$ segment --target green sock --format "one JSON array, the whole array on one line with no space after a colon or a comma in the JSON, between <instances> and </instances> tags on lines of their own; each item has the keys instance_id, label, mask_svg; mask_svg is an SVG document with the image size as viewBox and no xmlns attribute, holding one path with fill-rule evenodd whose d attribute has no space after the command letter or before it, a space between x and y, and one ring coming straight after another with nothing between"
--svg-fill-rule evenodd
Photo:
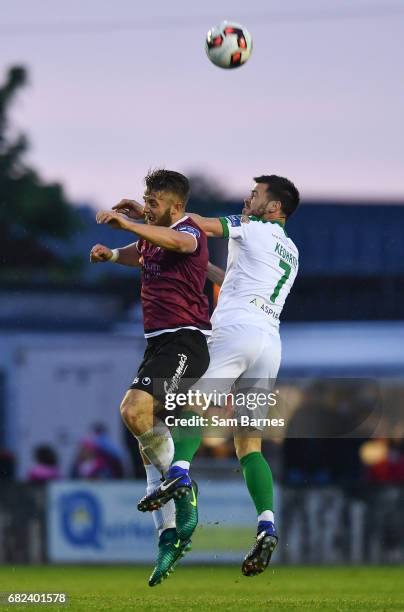
<instances>
[{"instance_id":1,"label":"green sock","mask_svg":"<svg viewBox=\"0 0 404 612\"><path fill-rule=\"evenodd\" d=\"M191 462L201 443L202 436L200 426L186 425L188 426L182 426L174 427L171 433L174 441L174 455L173 462L181 460ZM179 416L182 418L186 418L188 422L193 417L198 417L197 413L190 411L185 411Z\"/></svg>"},{"instance_id":2,"label":"green sock","mask_svg":"<svg viewBox=\"0 0 404 612\"><path fill-rule=\"evenodd\" d=\"M240 459L241 464L244 477L248 490L253 501L258 515L267 510L273 511L273 481L271 469L261 452L251 452Z\"/></svg>"}]
</instances>

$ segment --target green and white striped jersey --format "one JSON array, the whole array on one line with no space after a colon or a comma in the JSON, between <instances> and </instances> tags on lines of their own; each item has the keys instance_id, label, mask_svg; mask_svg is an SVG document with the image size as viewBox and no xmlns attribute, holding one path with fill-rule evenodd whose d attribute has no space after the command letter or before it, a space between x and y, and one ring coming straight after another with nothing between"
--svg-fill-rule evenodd
<instances>
[{"instance_id":1,"label":"green and white striped jersey","mask_svg":"<svg viewBox=\"0 0 404 612\"><path fill-rule=\"evenodd\" d=\"M223 228L223 238L229 238L229 244L226 274L220 292L217 306L211 320L213 329L236 323L250 324L271 331L278 329L280 317L286 298L292 287L298 271L298 249L288 236L280 223L261 220L253 216L249 216L249 222L244 222L243 217L234 215L220 218Z\"/></svg>"}]
</instances>

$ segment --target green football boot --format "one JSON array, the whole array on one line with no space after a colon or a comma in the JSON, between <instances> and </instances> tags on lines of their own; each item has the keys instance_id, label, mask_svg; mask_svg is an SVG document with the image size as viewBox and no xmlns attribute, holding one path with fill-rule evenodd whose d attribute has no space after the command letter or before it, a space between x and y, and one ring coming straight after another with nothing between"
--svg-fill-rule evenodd
<instances>
[{"instance_id":1,"label":"green football boot","mask_svg":"<svg viewBox=\"0 0 404 612\"><path fill-rule=\"evenodd\" d=\"M185 541L190 539L198 523L198 507L197 503L198 491L198 487L196 482L192 479L192 487L188 490L182 496L174 497L176 512L176 525L178 537Z\"/></svg>"},{"instance_id":2,"label":"green football boot","mask_svg":"<svg viewBox=\"0 0 404 612\"><path fill-rule=\"evenodd\" d=\"M174 569L179 560L191 549L191 542L189 539L185 541L180 539L175 528L169 528L164 530L159 539L158 550L158 554L156 564L150 577L148 584L152 587L158 585L166 579Z\"/></svg>"},{"instance_id":3,"label":"green football boot","mask_svg":"<svg viewBox=\"0 0 404 612\"><path fill-rule=\"evenodd\" d=\"M138 510L143 512L156 510L173 498L176 509L176 524L178 537L182 540L189 540L197 525L198 521L198 511L197 504L198 488L196 482L191 479L187 470L174 465L169 470L165 477L164 481L153 491L142 498L138 504Z\"/></svg>"}]
</instances>

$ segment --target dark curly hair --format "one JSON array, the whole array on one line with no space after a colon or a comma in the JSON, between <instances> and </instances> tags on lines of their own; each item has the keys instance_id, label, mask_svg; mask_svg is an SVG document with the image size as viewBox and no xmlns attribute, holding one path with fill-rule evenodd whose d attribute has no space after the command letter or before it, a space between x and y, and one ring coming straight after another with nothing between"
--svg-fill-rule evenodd
<instances>
[{"instance_id":1,"label":"dark curly hair","mask_svg":"<svg viewBox=\"0 0 404 612\"><path fill-rule=\"evenodd\" d=\"M190 186L187 177L177 172L160 168L156 169L150 170L145 178L145 183L146 187L149 192L160 191L166 192L174 195L182 202L185 207L189 198L190 190Z\"/></svg>"},{"instance_id":2,"label":"dark curly hair","mask_svg":"<svg viewBox=\"0 0 404 612\"><path fill-rule=\"evenodd\" d=\"M289 179L275 175L263 175L258 177L254 177L254 181L257 183L263 183L267 185L268 194L275 199L280 201L282 205L282 210L288 218L295 211L299 204L300 198L299 192L295 185Z\"/></svg>"}]
</instances>

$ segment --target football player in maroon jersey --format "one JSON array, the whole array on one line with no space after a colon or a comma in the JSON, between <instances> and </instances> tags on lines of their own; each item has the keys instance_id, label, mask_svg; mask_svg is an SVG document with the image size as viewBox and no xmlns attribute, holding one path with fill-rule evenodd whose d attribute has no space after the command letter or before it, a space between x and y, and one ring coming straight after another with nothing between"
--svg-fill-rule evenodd
<instances>
[{"instance_id":1,"label":"football player in maroon jersey","mask_svg":"<svg viewBox=\"0 0 404 612\"><path fill-rule=\"evenodd\" d=\"M90 260L94 263L109 261L129 266L140 266L142 270L142 284L141 295L145 334L147 345L143 360L134 379L121 403L121 415L127 427L138 440L144 459L149 493L160 484L161 475L166 472L173 459L174 447L170 431L163 422L156 417L156 403L164 401L165 393L184 392L203 375L209 364L207 337L211 330L207 298L203 293L208 261L207 237L185 211L189 193L188 179L180 173L162 169L149 173L145 178L144 210L145 224L131 220L130 200L123 200L115 207L117 211L105 211L97 213L97 222L135 233L140 239L124 248L114 249L98 244L91 249ZM152 513L160 536L157 564L149 581L151 587L164 579L175 562L189 547L190 539L180 537L176 530L174 502ZM176 503L177 512L197 498L197 488L195 482L191 491Z\"/></svg>"}]
</instances>

